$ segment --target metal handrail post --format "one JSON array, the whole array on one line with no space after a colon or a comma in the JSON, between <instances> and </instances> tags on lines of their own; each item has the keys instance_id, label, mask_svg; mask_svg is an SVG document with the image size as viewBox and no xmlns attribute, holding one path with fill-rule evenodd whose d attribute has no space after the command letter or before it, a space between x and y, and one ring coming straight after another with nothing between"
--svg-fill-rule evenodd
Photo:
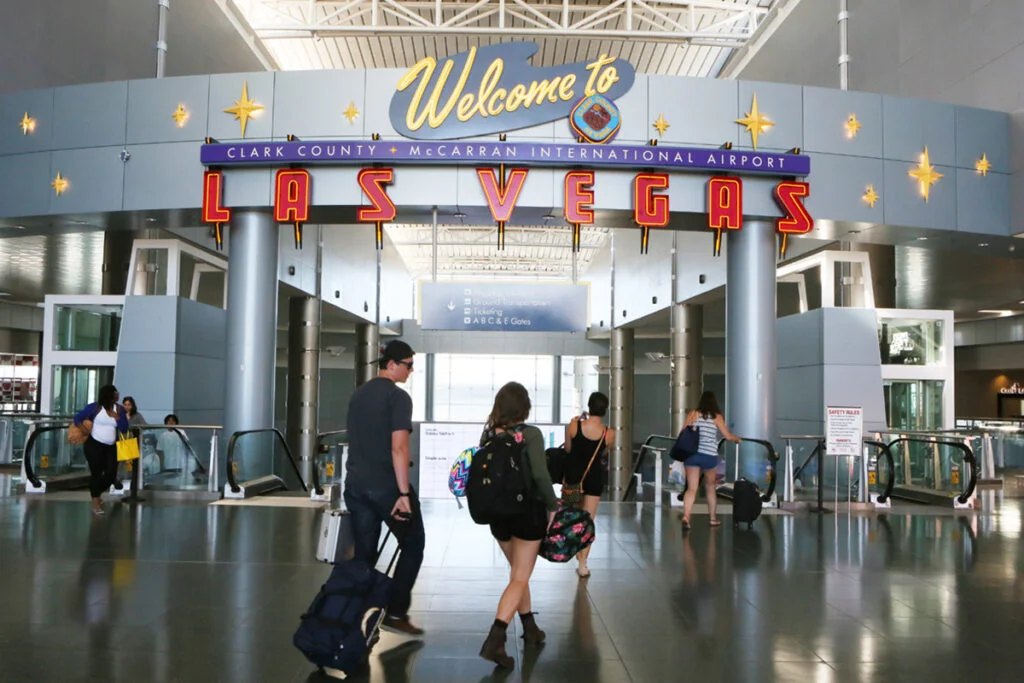
<instances>
[{"instance_id":1,"label":"metal handrail post","mask_svg":"<svg viewBox=\"0 0 1024 683\"><path fill-rule=\"evenodd\" d=\"M903 455L904 465L903 469L904 477L904 485L912 486L912 481L910 447L909 441L903 441Z\"/></svg>"},{"instance_id":2,"label":"metal handrail post","mask_svg":"<svg viewBox=\"0 0 1024 683\"><path fill-rule=\"evenodd\" d=\"M938 443L933 440L932 451L933 481L935 490L941 490L942 480L941 462Z\"/></svg>"},{"instance_id":3,"label":"metal handrail post","mask_svg":"<svg viewBox=\"0 0 1024 683\"><path fill-rule=\"evenodd\" d=\"M660 505L662 501L662 483L663 478L662 473L662 457L663 453L662 449L654 449L655 455L655 504Z\"/></svg>"},{"instance_id":4,"label":"metal handrail post","mask_svg":"<svg viewBox=\"0 0 1024 683\"><path fill-rule=\"evenodd\" d=\"M212 493L220 491L219 479L218 446L219 439L217 430L215 428L211 436L210 449L210 454L208 484L208 491Z\"/></svg>"},{"instance_id":5,"label":"metal handrail post","mask_svg":"<svg viewBox=\"0 0 1024 683\"><path fill-rule=\"evenodd\" d=\"M782 500L787 503L795 501L795 488L793 462L793 458L794 454L791 439L786 438L785 457L783 480L783 491Z\"/></svg>"},{"instance_id":6,"label":"metal handrail post","mask_svg":"<svg viewBox=\"0 0 1024 683\"><path fill-rule=\"evenodd\" d=\"M858 492L858 502L863 503L870 503L869 480L868 472L869 466L869 447L866 445L862 445L861 464L859 478L860 476L860 484Z\"/></svg>"}]
</instances>

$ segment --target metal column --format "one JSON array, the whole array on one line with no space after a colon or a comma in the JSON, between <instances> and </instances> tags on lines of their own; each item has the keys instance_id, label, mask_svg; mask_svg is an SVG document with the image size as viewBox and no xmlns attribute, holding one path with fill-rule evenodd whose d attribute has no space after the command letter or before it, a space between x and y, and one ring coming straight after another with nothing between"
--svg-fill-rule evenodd
<instances>
[{"instance_id":1,"label":"metal column","mask_svg":"<svg viewBox=\"0 0 1024 683\"><path fill-rule=\"evenodd\" d=\"M155 46L157 55L156 64L156 78L164 78L166 57L168 47L167 42L167 22L169 10L169 0L157 0L158 8L158 39Z\"/></svg>"},{"instance_id":2,"label":"metal column","mask_svg":"<svg viewBox=\"0 0 1024 683\"><path fill-rule=\"evenodd\" d=\"M671 434L676 436L682 429L687 411L697 407L702 389L702 350L703 310L701 305L677 303L671 307L671 358L670 415Z\"/></svg>"},{"instance_id":3,"label":"metal column","mask_svg":"<svg viewBox=\"0 0 1024 683\"><path fill-rule=\"evenodd\" d=\"M761 220L745 222L742 229L728 234L726 298L726 370L727 402L725 418L732 431L739 436L775 441L775 408L777 331L776 322L776 237L773 222ZM742 476L757 482L764 481L766 463L762 453L755 448L741 446L738 477Z\"/></svg>"},{"instance_id":4,"label":"metal column","mask_svg":"<svg viewBox=\"0 0 1024 683\"><path fill-rule=\"evenodd\" d=\"M610 345L610 425L617 433L611 455L609 478L610 486L610 499L617 501L621 499L633 466L632 454L633 434L634 374L634 329L616 327L611 330Z\"/></svg>"},{"instance_id":5,"label":"metal column","mask_svg":"<svg viewBox=\"0 0 1024 683\"><path fill-rule=\"evenodd\" d=\"M361 323L356 326L356 343L355 356L356 386L358 387L378 375L378 366L377 361L380 356L379 329L377 325L370 323Z\"/></svg>"},{"instance_id":6,"label":"metal column","mask_svg":"<svg viewBox=\"0 0 1024 683\"><path fill-rule=\"evenodd\" d=\"M226 350L224 436L226 441L236 431L274 427L274 396L276 359L279 229L268 209L236 211L230 225L230 257L228 274L227 346ZM273 462L252 464L254 469L272 472Z\"/></svg>"},{"instance_id":7,"label":"metal column","mask_svg":"<svg viewBox=\"0 0 1024 683\"><path fill-rule=\"evenodd\" d=\"M320 330L321 326L320 301L314 297L295 297L290 300L289 310L287 401L287 440L293 456L299 464L302 475L307 484L311 481L313 460L315 452L318 430L318 401L320 366Z\"/></svg>"}]
</instances>

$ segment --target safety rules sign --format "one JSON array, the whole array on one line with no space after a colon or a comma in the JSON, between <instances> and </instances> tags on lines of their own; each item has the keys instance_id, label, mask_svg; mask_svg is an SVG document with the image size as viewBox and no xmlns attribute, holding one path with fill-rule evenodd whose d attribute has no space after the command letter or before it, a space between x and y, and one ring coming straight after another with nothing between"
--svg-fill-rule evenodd
<instances>
[{"instance_id":1,"label":"safety rules sign","mask_svg":"<svg viewBox=\"0 0 1024 683\"><path fill-rule=\"evenodd\" d=\"M861 451L863 425L863 416L861 407L826 407L826 453L831 456L859 456Z\"/></svg>"}]
</instances>

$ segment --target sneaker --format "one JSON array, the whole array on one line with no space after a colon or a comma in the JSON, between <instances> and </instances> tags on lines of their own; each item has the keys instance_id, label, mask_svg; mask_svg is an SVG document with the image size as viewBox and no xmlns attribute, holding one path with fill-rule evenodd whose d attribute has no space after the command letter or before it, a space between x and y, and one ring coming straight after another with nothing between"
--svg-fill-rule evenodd
<instances>
[{"instance_id":1,"label":"sneaker","mask_svg":"<svg viewBox=\"0 0 1024 683\"><path fill-rule=\"evenodd\" d=\"M424 634L424 630L415 626L409 621L408 616L401 617L389 614L385 616L381 623L381 628L393 632L402 634L418 636Z\"/></svg>"}]
</instances>

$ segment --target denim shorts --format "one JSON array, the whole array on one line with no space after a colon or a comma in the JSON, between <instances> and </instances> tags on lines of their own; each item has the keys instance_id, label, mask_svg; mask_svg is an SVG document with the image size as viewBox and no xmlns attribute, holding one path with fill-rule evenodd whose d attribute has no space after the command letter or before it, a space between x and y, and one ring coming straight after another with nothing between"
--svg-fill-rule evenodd
<instances>
[{"instance_id":1,"label":"denim shorts","mask_svg":"<svg viewBox=\"0 0 1024 683\"><path fill-rule=\"evenodd\" d=\"M701 453L697 453L684 461L685 468L699 468L704 471L717 469L718 463L718 456Z\"/></svg>"}]
</instances>

